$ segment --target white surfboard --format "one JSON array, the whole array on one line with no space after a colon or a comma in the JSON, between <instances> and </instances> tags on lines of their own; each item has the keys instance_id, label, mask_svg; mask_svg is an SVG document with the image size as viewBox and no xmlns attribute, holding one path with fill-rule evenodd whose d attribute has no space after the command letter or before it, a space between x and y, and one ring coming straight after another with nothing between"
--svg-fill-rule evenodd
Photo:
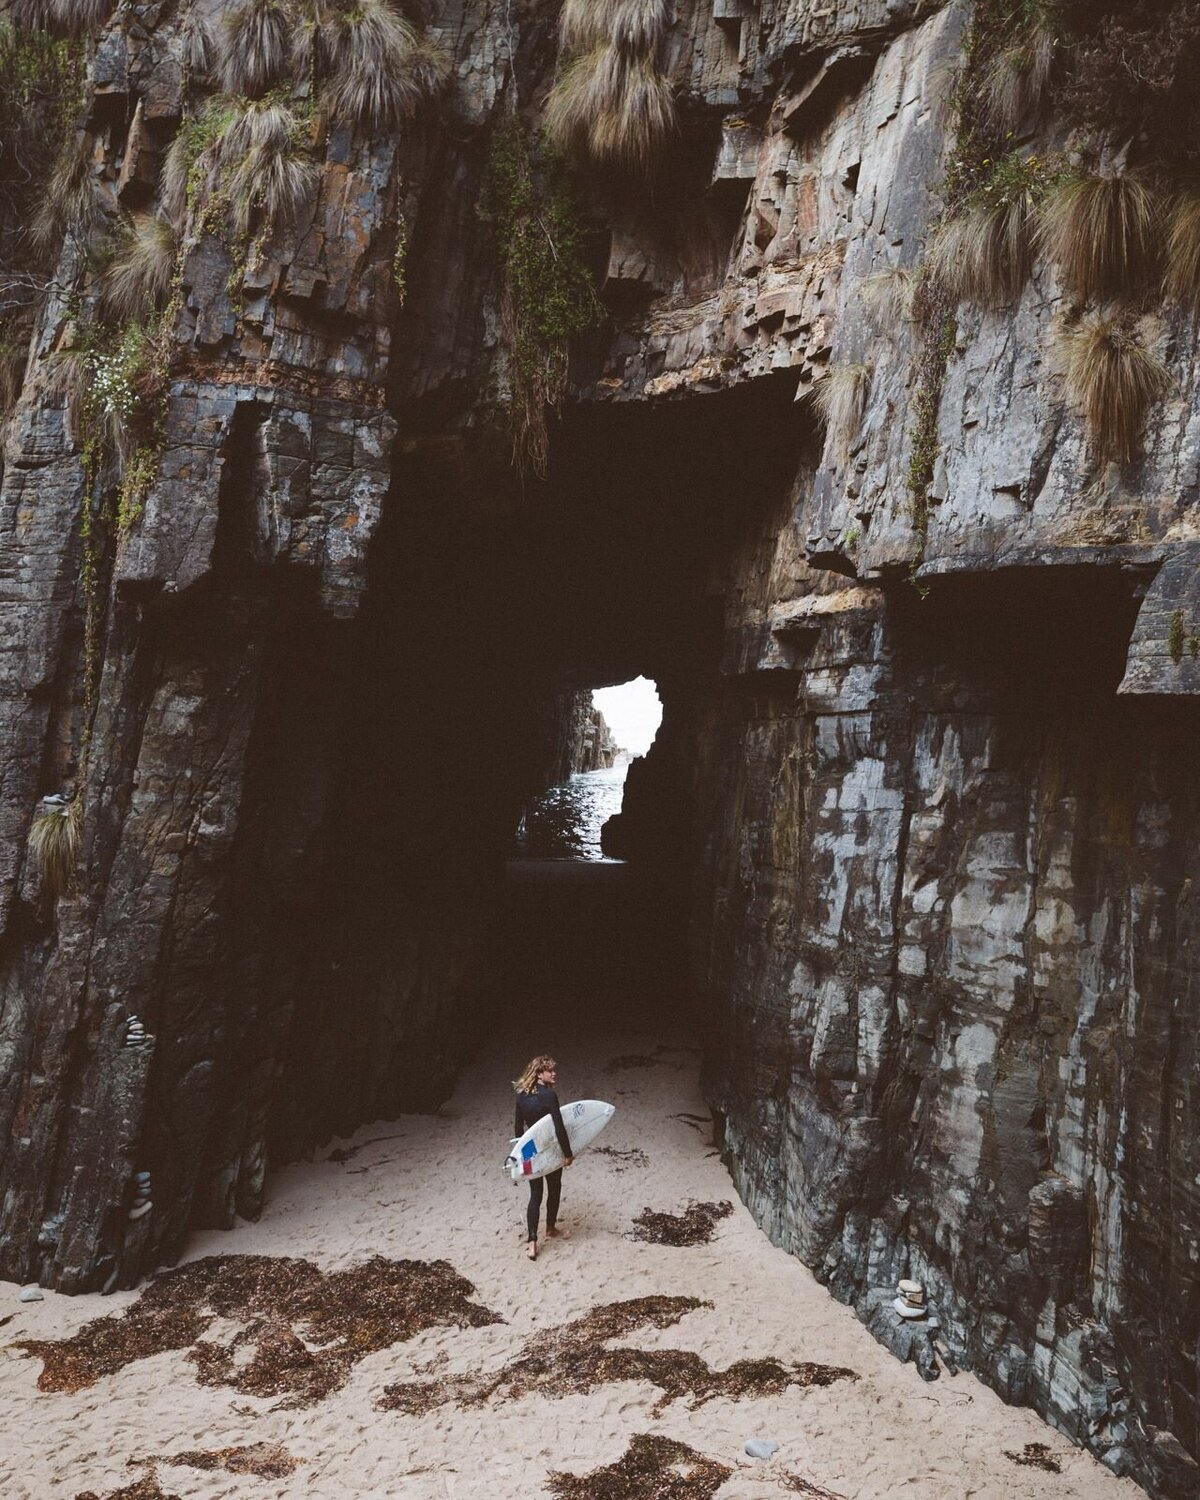
<instances>
[{"instance_id":1,"label":"white surfboard","mask_svg":"<svg viewBox=\"0 0 1200 1500\"><path fill-rule=\"evenodd\" d=\"M564 1160L551 1115L547 1114L512 1143L504 1164L514 1183L539 1178L562 1167ZM615 1107L602 1101L583 1100L561 1106L561 1114L574 1157L594 1141L615 1113Z\"/></svg>"}]
</instances>

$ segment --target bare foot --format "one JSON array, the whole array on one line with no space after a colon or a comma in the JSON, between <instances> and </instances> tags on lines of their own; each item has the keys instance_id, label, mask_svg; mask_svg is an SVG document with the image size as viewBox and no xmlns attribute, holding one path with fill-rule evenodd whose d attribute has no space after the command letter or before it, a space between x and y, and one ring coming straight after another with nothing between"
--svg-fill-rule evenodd
<instances>
[{"instance_id":1,"label":"bare foot","mask_svg":"<svg viewBox=\"0 0 1200 1500\"><path fill-rule=\"evenodd\" d=\"M537 1241L528 1241L526 1246L525 1253L528 1259L535 1261L537 1257Z\"/></svg>"},{"instance_id":2,"label":"bare foot","mask_svg":"<svg viewBox=\"0 0 1200 1500\"><path fill-rule=\"evenodd\" d=\"M546 1229L546 1237L549 1239L565 1239L569 1238L569 1231L555 1227Z\"/></svg>"}]
</instances>

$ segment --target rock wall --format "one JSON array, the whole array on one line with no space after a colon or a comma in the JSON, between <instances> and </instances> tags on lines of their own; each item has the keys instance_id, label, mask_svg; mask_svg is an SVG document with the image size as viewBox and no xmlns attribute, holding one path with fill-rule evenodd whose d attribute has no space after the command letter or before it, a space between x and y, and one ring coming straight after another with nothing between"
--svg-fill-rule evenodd
<instances>
[{"instance_id":1,"label":"rock wall","mask_svg":"<svg viewBox=\"0 0 1200 1500\"><path fill-rule=\"evenodd\" d=\"M583 773L612 768L619 747L601 711L589 706L578 749L573 761L573 771Z\"/></svg>"},{"instance_id":2,"label":"rock wall","mask_svg":"<svg viewBox=\"0 0 1200 1500\"><path fill-rule=\"evenodd\" d=\"M521 799L554 769L580 685L651 675L665 698L664 728L626 807L624 846L675 861L691 888L693 970L711 1037L707 1077L737 1185L767 1230L864 1312L906 1271L926 1281L957 1357L1164 1497L1196 1492L1200 1224L1193 953L1195 660L1171 646L1172 621L1196 613L1196 353L1193 320L1155 305L1144 329L1173 375L1138 464L1099 471L1050 350L1069 299L1042 263L1006 306L958 309L938 399L927 509L909 495L925 332L905 317L880 318L868 279L917 264L941 204L968 5L901 0L681 0L665 42L681 123L652 196L584 176L606 321L579 343L546 481L516 479L498 412L510 387L495 242L479 206L491 131L515 109L534 112L555 67L554 6L447 0L429 18L455 66L441 115L392 139L322 138L320 183L300 220L246 267L212 234L188 246L170 364L164 450L140 519L103 550L89 586L79 518L96 505L55 359L92 284L69 249L39 324L22 396L6 428L0 509L0 566L10 624L0 645L0 1125L0 1271L73 1290L126 1284L183 1246L188 1228L258 1211L267 1166L365 1118L438 1100L487 1008L479 961ZM109 22L95 45L85 145L104 201L146 201L183 102L176 17L169 6ZM94 711L78 877L52 900L25 842L38 799L80 780L81 718ZM820 430L807 391L838 364L871 370L853 441ZM134 1170L152 1171L154 1211L131 1221Z\"/></svg>"}]
</instances>

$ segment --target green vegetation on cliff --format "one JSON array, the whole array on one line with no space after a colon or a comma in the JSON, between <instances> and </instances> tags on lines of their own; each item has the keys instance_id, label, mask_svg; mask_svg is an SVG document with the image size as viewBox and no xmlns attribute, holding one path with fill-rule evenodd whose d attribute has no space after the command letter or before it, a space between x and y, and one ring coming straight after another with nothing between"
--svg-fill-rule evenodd
<instances>
[{"instance_id":1,"label":"green vegetation on cliff","mask_svg":"<svg viewBox=\"0 0 1200 1500\"><path fill-rule=\"evenodd\" d=\"M83 58L75 43L0 21L0 416L14 399L31 331L33 313L48 284L50 254L31 237L29 225L48 202L56 165L68 144L75 145L75 120L80 108L83 83Z\"/></svg>"},{"instance_id":2,"label":"green vegetation on cliff","mask_svg":"<svg viewBox=\"0 0 1200 1500\"><path fill-rule=\"evenodd\" d=\"M544 476L548 452L547 411L557 409L566 391L569 340L598 321L600 310L583 256L584 228L560 158L542 137L530 134L515 121L497 132L490 155L485 206L495 221L498 250L504 278L503 321L508 352L514 462L521 470Z\"/></svg>"}]
</instances>

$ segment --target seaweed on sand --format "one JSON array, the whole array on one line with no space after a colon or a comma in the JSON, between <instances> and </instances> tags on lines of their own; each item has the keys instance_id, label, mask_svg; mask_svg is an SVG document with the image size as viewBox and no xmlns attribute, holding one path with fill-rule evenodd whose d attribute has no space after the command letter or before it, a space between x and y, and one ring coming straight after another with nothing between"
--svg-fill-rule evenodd
<instances>
[{"instance_id":1,"label":"seaweed on sand","mask_svg":"<svg viewBox=\"0 0 1200 1500\"><path fill-rule=\"evenodd\" d=\"M552 1471L547 1477L548 1492L560 1500L711 1500L733 1471L682 1443L657 1435L634 1435L621 1459L581 1475Z\"/></svg>"},{"instance_id":2,"label":"seaweed on sand","mask_svg":"<svg viewBox=\"0 0 1200 1500\"><path fill-rule=\"evenodd\" d=\"M815 1484L799 1475L785 1473L780 1476L779 1481L785 1491L807 1497L807 1500L844 1500L843 1496Z\"/></svg>"},{"instance_id":3,"label":"seaweed on sand","mask_svg":"<svg viewBox=\"0 0 1200 1500\"><path fill-rule=\"evenodd\" d=\"M805 1362L788 1365L774 1358L740 1360L724 1370L716 1370L694 1351L667 1349L605 1348L608 1341L646 1327L663 1329L677 1324L687 1312L712 1305L689 1297L648 1296L600 1306L563 1328L538 1333L517 1356L497 1371L444 1377L433 1381L398 1383L385 1388L378 1406L416 1416L452 1402L460 1407L480 1406L496 1394L511 1400L534 1392L553 1398L622 1381L638 1381L657 1386L661 1394L653 1409L656 1414L674 1401L687 1397L695 1407L717 1398L779 1394L791 1387L825 1386L841 1379L857 1379L850 1369Z\"/></svg>"},{"instance_id":4,"label":"seaweed on sand","mask_svg":"<svg viewBox=\"0 0 1200 1500\"><path fill-rule=\"evenodd\" d=\"M176 1467L189 1467L205 1471L222 1470L230 1474L251 1475L263 1478L284 1478L296 1470L301 1461L295 1458L279 1443L258 1442L250 1445L229 1447L216 1450L190 1450L171 1455L157 1455L143 1459L129 1459L129 1466L146 1466L153 1470L159 1464Z\"/></svg>"},{"instance_id":5,"label":"seaweed on sand","mask_svg":"<svg viewBox=\"0 0 1200 1500\"><path fill-rule=\"evenodd\" d=\"M119 1488L102 1497L93 1491L81 1492L76 1495L75 1500L180 1500L179 1496L163 1491L159 1485L155 1474L151 1473L131 1485Z\"/></svg>"},{"instance_id":6,"label":"seaweed on sand","mask_svg":"<svg viewBox=\"0 0 1200 1500\"><path fill-rule=\"evenodd\" d=\"M349 1270L327 1273L308 1261L285 1257L232 1255L206 1257L156 1277L126 1312L92 1321L67 1340L21 1340L14 1346L45 1361L37 1385L43 1391L77 1392L136 1360L188 1346L201 1384L224 1384L244 1393L261 1396L286 1395L286 1407L306 1406L340 1388L358 1360L434 1326L484 1326L502 1321L496 1314L469 1299L475 1288L447 1262L393 1261L377 1257ZM218 1316L244 1324L227 1345L200 1339ZM235 1359L235 1353L251 1343L255 1350L248 1363Z\"/></svg>"},{"instance_id":7,"label":"seaweed on sand","mask_svg":"<svg viewBox=\"0 0 1200 1500\"><path fill-rule=\"evenodd\" d=\"M1061 1473L1061 1462L1048 1445L1041 1442L1033 1442L1026 1444L1021 1453L1005 1450L1005 1456L1018 1465L1040 1468L1046 1472Z\"/></svg>"},{"instance_id":8,"label":"seaweed on sand","mask_svg":"<svg viewBox=\"0 0 1200 1500\"><path fill-rule=\"evenodd\" d=\"M639 1148L622 1149L610 1146L592 1147L594 1153L607 1157L612 1161L615 1171L619 1173L633 1167L645 1167L649 1165L649 1159L645 1152Z\"/></svg>"},{"instance_id":9,"label":"seaweed on sand","mask_svg":"<svg viewBox=\"0 0 1200 1500\"><path fill-rule=\"evenodd\" d=\"M733 1213L733 1204L727 1200L717 1203L691 1201L682 1215L653 1211L647 1206L635 1221L629 1238L651 1243L680 1247L688 1247L711 1242L717 1223Z\"/></svg>"}]
</instances>

